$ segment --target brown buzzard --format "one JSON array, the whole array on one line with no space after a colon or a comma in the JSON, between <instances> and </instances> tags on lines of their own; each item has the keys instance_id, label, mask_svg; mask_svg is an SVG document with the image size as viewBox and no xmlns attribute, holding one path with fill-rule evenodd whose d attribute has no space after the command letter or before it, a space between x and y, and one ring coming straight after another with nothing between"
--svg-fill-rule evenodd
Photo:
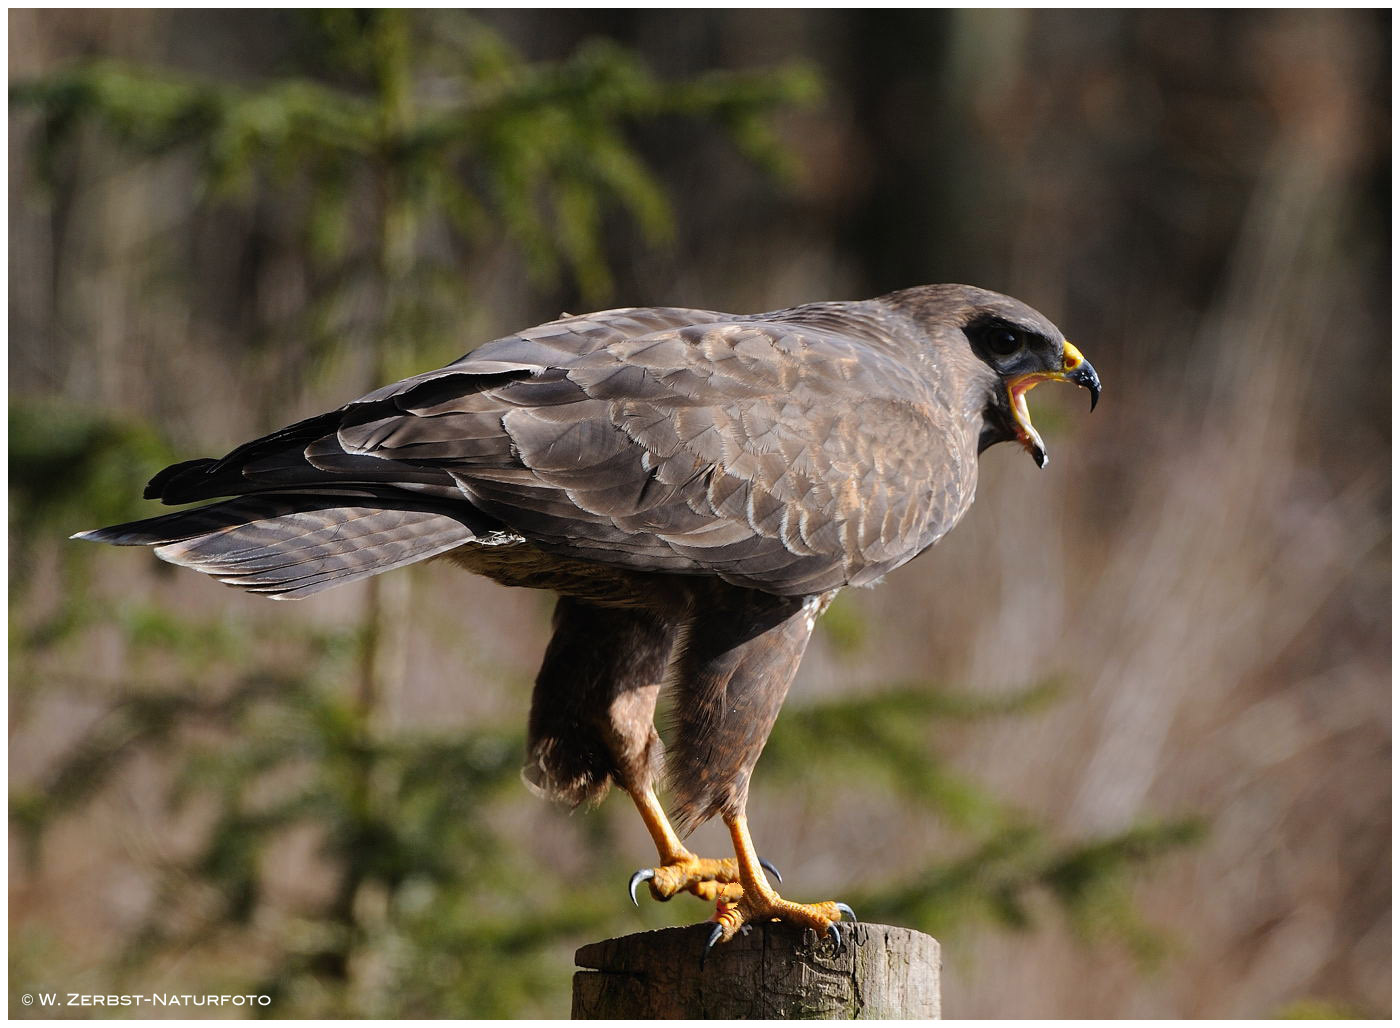
<instances>
[{"instance_id":1,"label":"brown buzzard","mask_svg":"<svg viewBox=\"0 0 1400 1028\"><path fill-rule=\"evenodd\" d=\"M816 303L753 316L670 308L622 309L560 319L486 344L444 368L420 374L239 447L223 458L187 461L157 473L144 494L169 504L216 500L207 506L79 535L119 545L153 545L158 556L251 591L288 600L438 555L502 583L558 592L553 634L533 694L525 779L542 794L573 804L596 802L614 782L632 796L658 848L659 865L635 875L660 899L685 890L718 903L710 945L752 920L780 918L839 936L844 903L789 903L771 887L750 837L744 813L749 780L818 617L840 587L871 584L922 552L954 526L973 501L979 452L996 442L1018 440L1043 467L1047 455L1026 411L1025 393L1041 380L1066 380L1100 393L1095 370L1045 317L1014 299L965 285L908 288L870 301ZM677 722L667 758L674 819L669 821L653 790L663 757L652 714L662 684L676 691ZM699 859L680 840L716 813L729 825L735 857Z\"/></svg>"}]
</instances>

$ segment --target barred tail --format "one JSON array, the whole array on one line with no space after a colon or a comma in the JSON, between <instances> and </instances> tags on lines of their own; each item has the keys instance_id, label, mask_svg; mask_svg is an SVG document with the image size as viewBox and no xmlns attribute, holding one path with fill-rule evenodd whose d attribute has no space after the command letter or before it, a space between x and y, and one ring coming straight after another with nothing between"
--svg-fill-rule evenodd
<instances>
[{"instance_id":1,"label":"barred tail","mask_svg":"<svg viewBox=\"0 0 1400 1028\"><path fill-rule=\"evenodd\" d=\"M294 599L425 559L485 536L501 537L499 525L469 510L433 510L407 501L397 504L382 497L268 493L246 496L195 509L76 534L72 537L122 545L151 545L161 559L217 577L222 582L279 599Z\"/></svg>"}]
</instances>

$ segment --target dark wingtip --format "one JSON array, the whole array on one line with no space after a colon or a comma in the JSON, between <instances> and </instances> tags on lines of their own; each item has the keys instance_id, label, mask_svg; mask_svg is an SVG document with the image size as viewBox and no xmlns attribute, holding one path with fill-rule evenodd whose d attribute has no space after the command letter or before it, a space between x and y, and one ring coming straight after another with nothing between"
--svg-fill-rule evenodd
<instances>
[{"instance_id":1,"label":"dark wingtip","mask_svg":"<svg viewBox=\"0 0 1400 1028\"><path fill-rule=\"evenodd\" d=\"M184 481L187 491L192 480L200 480L217 461L212 458L197 458L168 466L151 478L143 492L143 498L161 500L173 503L185 502L185 496L173 492ZM206 498L201 496L192 496L189 498Z\"/></svg>"}]
</instances>

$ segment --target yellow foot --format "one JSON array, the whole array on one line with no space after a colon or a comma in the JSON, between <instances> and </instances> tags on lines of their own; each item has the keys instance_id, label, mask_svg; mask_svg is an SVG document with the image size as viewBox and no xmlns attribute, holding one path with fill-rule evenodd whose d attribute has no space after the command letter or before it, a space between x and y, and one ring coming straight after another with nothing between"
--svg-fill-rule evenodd
<instances>
[{"instance_id":1,"label":"yellow foot","mask_svg":"<svg viewBox=\"0 0 1400 1028\"><path fill-rule=\"evenodd\" d=\"M664 902L681 892L688 892L706 901L733 904L743 895L738 862L735 858L702 858L686 853L658 867L642 869L633 874L628 887L633 903L637 905L636 891L639 884L645 880L653 897ZM773 865L765 861L760 861L763 867L781 882L781 876Z\"/></svg>"},{"instance_id":2,"label":"yellow foot","mask_svg":"<svg viewBox=\"0 0 1400 1028\"><path fill-rule=\"evenodd\" d=\"M777 920L812 929L831 938L838 950L844 942L837 922L843 919L854 923L857 919L852 909L845 903L830 901L812 904L801 904L787 901L770 889L759 888L745 893L735 902L719 901L714 919L715 924L706 946L706 952L718 942L731 940L745 924Z\"/></svg>"}]
</instances>

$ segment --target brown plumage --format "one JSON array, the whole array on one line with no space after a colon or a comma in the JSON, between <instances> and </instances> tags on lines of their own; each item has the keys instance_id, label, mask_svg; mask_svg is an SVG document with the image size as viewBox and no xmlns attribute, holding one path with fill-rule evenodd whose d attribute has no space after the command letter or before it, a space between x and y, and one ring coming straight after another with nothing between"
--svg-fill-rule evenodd
<instances>
[{"instance_id":1,"label":"brown plumage","mask_svg":"<svg viewBox=\"0 0 1400 1028\"><path fill-rule=\"evenodd\" d=\"M624 309L562 319L487 343L449 366L410 378L213 458L176 464L154 477L145 494L168 503L219 500L203 508L82 534L85 539L154 546L159 557L277 599L296 598L439 554L502 583L554 590L562 596L532 705L526 780L544 794L573 803L597 801L614 781L636 800L662 854L651 888L660 896L684 889L724 902L719 932L730 934L746 917L781 916L824 928L841 915L835 907L786 905L763 879L742 821L748 781L820 612L841 586L872 584L951 530L973 500L979 451L996 442L1018 438L1042 464L1045 453L1025 411L1023 393L1040 380L1061 378L1099 391L1094 370L1047 319L1015 300L973 287L929 285L862 302L819 303L748 317L673 308ZM662 682L678 692L670 761L675 816L682 833L719 812L731 825L738 861L700 861L682 847L651 793L663 750L651 720Z\"/></svg>"}]
</instances>

